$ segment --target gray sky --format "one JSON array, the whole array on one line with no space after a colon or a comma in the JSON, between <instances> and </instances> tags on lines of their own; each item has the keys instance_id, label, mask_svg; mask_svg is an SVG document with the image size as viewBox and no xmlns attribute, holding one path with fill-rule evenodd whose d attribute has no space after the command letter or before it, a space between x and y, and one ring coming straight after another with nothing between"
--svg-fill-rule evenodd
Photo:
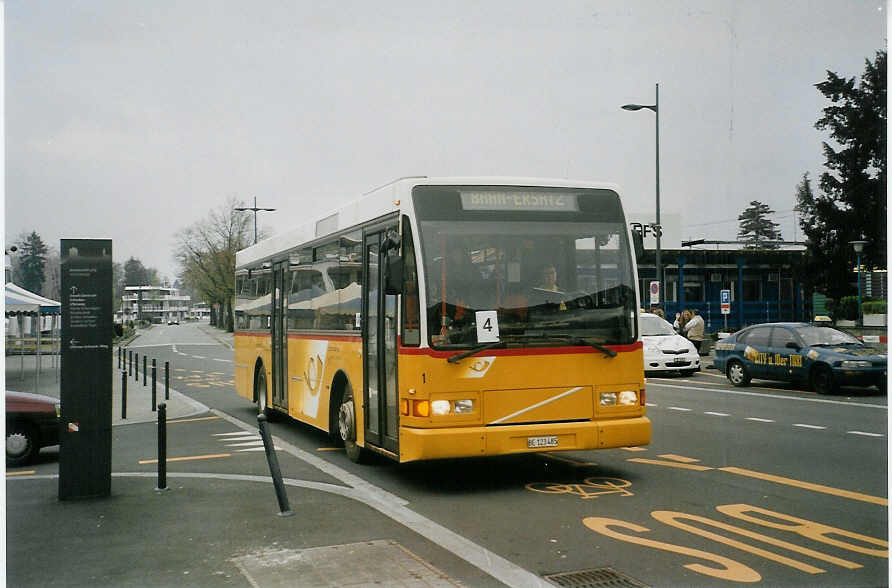
<instances>
[{"instance_id":1,"label":"gray sky","mask_svg":"<svg viewBox=\"0 0 892 588\"><path fill-rule=\"evenodd\" d=\"M793 239L794 190L806 170L815 180L822 170L821 134L813 127L827 103L814 87L829 71L860 78L865 61L886 45L886 2L841 0L809 1L438 2L158 1L62 1L12 0L5 3L5 241L34 229L55 248L60 238L113 238L116 261L133 256L173 278L172 235L233 196L279 210L260 217L260 224L280 233L392 179L407 175L521 175L610 181L620 184L630 211L654 210L654 116L650 111L622 112L624 103L653 104L655 83L660 83L661 198L664 215L679 214L683 238L735 238L738 214L754 199L773 207L786 239Z\"/></svg>"}]
</instances>

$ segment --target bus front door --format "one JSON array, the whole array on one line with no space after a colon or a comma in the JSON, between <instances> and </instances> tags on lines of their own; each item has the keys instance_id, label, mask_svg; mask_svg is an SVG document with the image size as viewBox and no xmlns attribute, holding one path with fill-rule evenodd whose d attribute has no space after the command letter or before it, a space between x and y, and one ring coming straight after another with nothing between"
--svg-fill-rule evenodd
<instances>
[{"instance_id":1,"label":"bus front door","mask_svg":"<svg viewBox=\"0 0 892 588\"><path fill-rule=\"evenodd\" d=\"M362 334L363 338L364 378L363 395L365 435L366 442L398 455L398 413L396 336L397 332L396 315L396 295L384 295L382 266L378 262L384 259L379 250L388 230L397 230L397 224L390 223L384 227L380 225L367 230L364 239L364 282Z\"/></svg>"},{"instance_id":2,"label":"bus front door","mask_svg":"<svg viewBox=\"0 0 892 588\"><path fill-rule=\"evenodd\" d=\"M288 412L288 379L287 356L287 326L286 322L288 294L290 287L288 262L274 264L273 271L273 283L271 301L271 332L272 406L286 413Z\"/></svg>"}]
</instances>

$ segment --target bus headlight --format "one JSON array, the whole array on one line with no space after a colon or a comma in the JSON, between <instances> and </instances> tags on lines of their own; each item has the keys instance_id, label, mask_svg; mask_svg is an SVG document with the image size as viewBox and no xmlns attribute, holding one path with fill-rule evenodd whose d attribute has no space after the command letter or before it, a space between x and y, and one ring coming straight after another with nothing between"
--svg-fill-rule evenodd
<instances>
[{"instance_id":1,"label":"bus headlight","mask_svg":"<svg viewBox=\"0 0 892 588\"><path fill-rule=\"evenodd\" d=\"M618 400L620 405L634 405L638 403L638 400L636 392L628 390L619 393Z\"/></svg>"},{"instance_id":2,"label":"bus headlight","mask_svg":"<svg viewBox=\"0 0 892 588\"><path fill-rule=\"evenodd\" d=\"M599 399L600 406L615 406L619 405L624 406L630 406L638 404L638 394L634 391L627 390L619 392L600 392Z\"/></svg>"},{"instance_id":3,"label":"bus headlight","mask_svg":"<svg viewBox=\"0 0 892 588\"><path fill-rule=\"evenodd\" d=\"M454 411L457 414L469 414L474 412L474 403L472 399L463 399L453 401Z\"/></svg>"},{"instance_id":4,"label":"bus headlight","mask_svg":"<svg viewBox=\"0 0 892 588\"><path fill-rule=\"evenodd\" d=\"M451 404L448 400L435 400L431 402L431 410L432 414L440 416L450 414Z\"/></svg>"}]
</instances>

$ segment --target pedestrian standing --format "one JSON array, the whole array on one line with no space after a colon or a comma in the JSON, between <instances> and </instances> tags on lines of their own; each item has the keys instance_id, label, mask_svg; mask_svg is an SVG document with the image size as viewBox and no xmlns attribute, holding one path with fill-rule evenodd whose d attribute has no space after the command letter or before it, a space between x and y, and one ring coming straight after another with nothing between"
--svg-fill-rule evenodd
<instances>
[{"instance_id":1,"label":"pedestrian standing","mask_svg":"<svg viewBox=\"0 0 892 588\"><path fill-rule=\"evenodd\" d=\"M695 309L690 311L684 311L690 313L689 317L684 326L685 335L694 345L698 353L699 354L704 336L704 330L705 326L702 318L699 314L698 310Z\"/></svg>"}]
</instances>

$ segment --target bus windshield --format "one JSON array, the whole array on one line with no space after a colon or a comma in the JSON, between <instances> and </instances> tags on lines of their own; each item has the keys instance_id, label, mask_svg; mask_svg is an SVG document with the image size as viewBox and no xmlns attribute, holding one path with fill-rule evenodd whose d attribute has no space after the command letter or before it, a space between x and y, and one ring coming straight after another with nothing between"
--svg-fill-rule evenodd
<instances>
[{"instance_id":1,"label":"bus windshield","mask_svg":"<svg viewBox=\"0 0 892 588\"><path fill-rule=\"evenodd\" d=\"M414 191L427 303L426 316L430 346L440 349L470 348L493 339L482 339L478 317L491 318L494 310L497 324L487 323L488 328L498 327L499 340L510 346L539 346L577 344L629 344L637 339L635 283L625 220L617 193L601 189L483 186L418 186Z\"/></svg>"}]
</instances>

